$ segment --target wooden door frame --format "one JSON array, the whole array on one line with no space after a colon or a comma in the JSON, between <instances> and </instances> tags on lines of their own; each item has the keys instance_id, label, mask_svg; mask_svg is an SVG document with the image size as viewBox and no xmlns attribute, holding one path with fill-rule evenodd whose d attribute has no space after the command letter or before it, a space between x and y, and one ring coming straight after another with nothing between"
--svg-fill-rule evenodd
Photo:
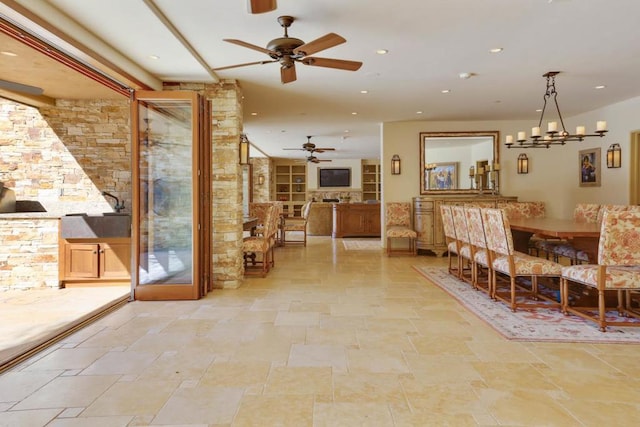
<instances>
[{"instance_id":1,"label":"wooden door frame","mask_svg":"<svg viewBox=\"0 0 640 427\"><path fill-rule=\"evenodd\" d=\"M640 131L633 131L630 136L629 165L629 204L634 205L639 205L640 203Z\"/></svg>"}]
</instances>

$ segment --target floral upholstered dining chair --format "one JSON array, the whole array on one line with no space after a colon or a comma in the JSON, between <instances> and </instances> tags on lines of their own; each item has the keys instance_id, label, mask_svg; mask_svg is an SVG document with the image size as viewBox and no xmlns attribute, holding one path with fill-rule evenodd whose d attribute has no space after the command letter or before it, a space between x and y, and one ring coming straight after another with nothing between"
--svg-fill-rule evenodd
<instances>
[{"instance_id":1,"label":"floral upholstered dining chair","mask_svg":"<svg viewBox=\"0 0 640 427\"><path fill-rule=\"evenodd\" d=\"M460 243L457 237L452 215L451 205L442 204L440 205L443 230L446 240L447 245L448 267L448 272L458 277L461 273L460 265L461 261L459 254ZM456 268L453 267L453 258L452 254L456 256Z\"/></svg>"},{"instance_id":2,"label":"floral upholstered dining chair","mask_svg":"<svg viewBox=\"0 0 640 427\"><path fill-rule=\"evenodd\" d=\"M491 288L492 286L492 298L508 303L512 311L516 311L518 306L533 306L544 305L548 307L553 300L540 293L538 283L539 277L560 278L562 266L552 261L515 251L509 220L506 212L502 209L483 209L482 212L486 238L489 251L489 259L493 270ZM510 287L507 291L497 290L497 279L498 273L509 276ZM531 279L531 286L527 290L523 283L516 284L516 278L525 276ZM518 296L527 297L521 300Z\"/></svg>"},{"instance_id":3,"label":"floral upholstered dining chair","mask_svg":"<svg viewBox=\"0 0 640 427\"><path fill-rule=\"evenodd\" d=\"M386 249L387 256L398 255L411 255L415 256L417 253L417 248L416 244L417 238L417 232L411 226L411 204L407 202L386 202L385 207ZM408 242L408 249L393 248L392 244L394 239L406 239Z\"/></svg>"},{"instance_id":4,"label":"floral upholstered dining chair","mask_svg":"<svg viewBox=\"0 0 640 427\"><path fill-rule=\"evenodd\" d=\"M562 269L561 291L562 303L562 309L565 314L571 313L596 322L602 332L606 331L607 325L632 326L640 326L640 322L618 321L607 320L605 293L610 292L616 292L618 297L617 311L620 315L627 316L640 317L631 307L626 304L630 298L624 298L630 291L640 289L640 212L634 211L605 211L602 217L601 233L599 243L597 264L586 264L567 266ZM569 283L597 289L598 295L597 315L593 314L595 307L580 307L571 305L569 299Z\"/></svg>"},{"instance_id":5,"label":"floral upholstered dining chair","mask_svg":"<svg viewBox=\"0 0 640 427\"><path fill-rule=\"evenodd\" d=\"M491 267L488 256L487 245L484 228L481 211L480 207L465 207L465 213L467 220L472 258L472 284L475 289L481 290L491 295ZM480 281L480 267L487 269L487 276L486 281Z\"/></svg>"},{"instance_id":6,"label":"floral upholstered dining chair","mask_svg":"<svg viewBox=\"0 0 640 427\"><path fill-rule=\"evenodd\" d=\"M469 283L473 283L473 274L472 270L473 258L466 216L464 211L464 207L459 205L453 205L451 207L453 222L456 232L457 239L459 240L459 277L460 279ZM465 275L465 271L469 272L468 276Z\"/></svg>"}]
</instances>

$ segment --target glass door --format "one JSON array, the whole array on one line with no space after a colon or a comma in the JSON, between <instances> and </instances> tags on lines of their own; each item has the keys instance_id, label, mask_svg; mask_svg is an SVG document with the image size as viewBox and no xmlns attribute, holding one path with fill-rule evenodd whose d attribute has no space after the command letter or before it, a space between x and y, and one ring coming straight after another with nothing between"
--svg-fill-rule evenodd
<instances>
[{"instance_id":1,"label":"glass door","mask_svg":"<svg viewBox=\"0 0 640 427\"><path fill-rule=\"evenodd\" d=\"M197 299L206 294L210 274L209 247L210 240L207 236L210 230L209 200L210 186L208 167L210 148L210 141L206 117L207 105L197 93L182 91L157 92L149 91L137 91L134 96L132 120L134 138L132 146L133 172L133 245L134 261L132 283L135 300Z\"/></svg>"}]
</instances>

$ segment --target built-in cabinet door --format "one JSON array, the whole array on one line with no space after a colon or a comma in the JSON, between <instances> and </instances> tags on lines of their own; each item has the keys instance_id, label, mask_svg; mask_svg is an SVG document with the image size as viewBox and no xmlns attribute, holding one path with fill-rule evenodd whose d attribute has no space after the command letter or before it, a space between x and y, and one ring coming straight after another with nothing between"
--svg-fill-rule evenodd
<instances>
[{"instance_id":1,"label":"built-in cabinet door","mask_svg":"<svg viewBox=\"0 0 640 427\"><path fill-rule=\"evenodd\" d=\"M132 270L132 283L135 300L198 299L206 293L210 276L210 208L210 134L208 105L201 96L191 91L136 91L132 105L133 145L132 151L133 163L132 171L133 197L132 233L134 262Z\"/></svg>"},{"instance_id":2,"label":"built-in cabinet door","mask_svg":"<svg viewBox=\"0 0 640 427\"><path fill-rule=\"evenodd\" d=\"M130 277L131 253L131 245L128 243L114 243L110 244L100 244L99 249L99 257L100 277L102 278L119 279L126 279Z\"/></svg>"},{"instance_id":3,"label":"built-in cabinet door","mask_svg":"<svg viewBox=\"0 0 640 427\"><path fill-rule=\"evenodd\" d=\"M99 244L75 243L69 243L65 245L65 264L64 266L66 278L86 278L93 279L99 277L99 269L98 254Z\"/></svg>"}]
</instances>

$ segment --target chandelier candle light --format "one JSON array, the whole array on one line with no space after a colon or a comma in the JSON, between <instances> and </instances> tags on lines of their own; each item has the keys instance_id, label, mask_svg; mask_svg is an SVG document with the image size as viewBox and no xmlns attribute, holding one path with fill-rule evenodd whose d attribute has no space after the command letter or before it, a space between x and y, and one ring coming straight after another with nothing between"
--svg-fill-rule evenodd
<instances>
[{"instance_id":1,"label":"chandelier candle light","mask_svg":"<svg viewBox=\"0 0 640 427\"><path fill-rule=\"evenodd\" d=\"M587 137L603 137L607 130L607 125L606 121L597 121L596 126L596 130L594 134L587 134L584 126L577 126L575 134L571 134L566 130L562 116L557 101L557 92L555 86L555 76L561 72L555 71L550 71L543 75L547 80L543 106L538 126L531 128L531 140L527 140L526 132L522 131L517 132L516 143L515 145L513 135L506 135L505 145L509 148L548 148L552 145L564 145L568 142L573 141L582 141ZM548 122L547 131L543 137L541 129L548 99L553 97L561 127L560 131L557 121Z\"/></svg>"}]
</instances>

